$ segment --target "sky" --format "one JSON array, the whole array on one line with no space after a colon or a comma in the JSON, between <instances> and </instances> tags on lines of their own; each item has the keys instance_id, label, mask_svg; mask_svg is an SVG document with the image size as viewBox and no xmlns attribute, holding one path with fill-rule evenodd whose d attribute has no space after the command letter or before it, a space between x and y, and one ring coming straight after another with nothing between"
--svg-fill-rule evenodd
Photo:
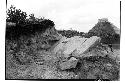
<instances>
[{"instance_id":1,"label":"sky","mask_svg":"<svg viewBox=\"0 0 125 83\"><path fill-rule=\"evenodd\" d=\"M105 18L109 18L107 19L117 27L120 28L120 1L118 0L7 0L7 8L8 8L12 5L13 5L18 9L20 9L28 14L28 15L34 13L35 16L38 17L46 17L44 18L49 19L55 22L55 28L59 30L59 29L64 30L62 29L66 30L71 29L76 30L82 32L88 32L98 21L98 19Z\"/></svg>"}]
</instances>

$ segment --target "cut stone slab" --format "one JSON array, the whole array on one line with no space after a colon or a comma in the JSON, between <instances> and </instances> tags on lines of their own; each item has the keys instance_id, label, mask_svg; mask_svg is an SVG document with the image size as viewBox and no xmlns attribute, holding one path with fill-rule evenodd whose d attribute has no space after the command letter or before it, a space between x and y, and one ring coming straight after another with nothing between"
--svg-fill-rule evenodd
<instances>
[{"instance_id":1,"label":"cut stone slab","mask_svg":"<svg viewBox=\"0 0 125 83\"><path fill-rule=\"evenodd\" d=\"M91 36L93 37L88 38L85 42L80 45L81 46L77 48L72 54L72 56L79 57L83 57L78 55L83 55L84 56L83 52L84 53L87 52L89 49L95 46L100 42L101 38L96 36Z\"/></svg>"},{"instance_id":2,"label":"cut stone slab","mask_svg":"<svg viewBox=\"0 0 125 83\"><path fill-rule=\"evenodd\" d=\"M63 70L74 68L76 67L78 61L79 60L73 57L72 56L69 60L60 64L60 69Z\"/></svg>"},{"instance_id":3,"label":"cut stone slab","mask_svg":"<svg viewBox=\"0 0 125 83\"><path fill-rule=\"evenodd\" d=\"M70 57L71 56L80 57L84 56L83 52L84 53L92 47L97 45L100 41L101 40L100 37L95 36L88 38L87 38L76 36L69 38L64 37L61 39L60 40L57 45L56 44L53 50L54 53L57 54L61 53L61 54L65 56L63 57Z\"/></svg>"},{"instance_id":4,"label":"cut stone slab","mask_svg":"<svg viewBox=\"0 0 125 83\"><path fill-rule=\"evenodd\" d=\"M59 40L59 42L58 42L52 47L53 49L52 48L53 52L54 53L56 54L61 51L62 53L63 54L68 56L69 55L77 48L88 38L78 37L80 36L73 36L75 37L68 38L64 37Z\"/></svg>"},{"instance_id":5,"label":"cut stone slab","mask_svg":"<svg viewBox=\"0 0 125 83\"><path fill-rule=\"evenodd\" d=\"M83 42L87 39L86 38L82 38L75 36L77 37L72 37L65 45L63 49L64 49L63 54L65 55L69 55L76 49L80 47L82 43L85 43Z\"/></svg>"},{"instance_id":6,"label":"cut stone slab","mask_svg":"<svg viewBox=\"0 0 125 83\"><path fill-rule=\"evenodd\" d=\"M63 50L63 47L66 42L68 42L68 38L64 37L63 37L53 46L52 47L53 53L57 54L56 53L60 50Z\"/></svg>"}]
</instances>

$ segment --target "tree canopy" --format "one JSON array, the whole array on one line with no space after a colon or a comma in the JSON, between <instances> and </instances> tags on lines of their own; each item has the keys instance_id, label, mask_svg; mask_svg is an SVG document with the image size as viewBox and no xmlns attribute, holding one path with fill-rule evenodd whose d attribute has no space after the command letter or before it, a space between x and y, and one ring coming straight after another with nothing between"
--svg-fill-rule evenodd
<instances>
[{"instance_id":1,"label":"tree canopy","mask_svg":"<svg viewBox=\"0 0 125 83\"><path fill-rule=\"evenodd\" d=\"M8 9L7 14L7 20L6 18L7 22L13 22L19 24L24 24L26 20L27 15L26 12L21 11L20 9L16 9L16 6L15 8L12 4L11 7Z\"/></svg>"}]
</instances>

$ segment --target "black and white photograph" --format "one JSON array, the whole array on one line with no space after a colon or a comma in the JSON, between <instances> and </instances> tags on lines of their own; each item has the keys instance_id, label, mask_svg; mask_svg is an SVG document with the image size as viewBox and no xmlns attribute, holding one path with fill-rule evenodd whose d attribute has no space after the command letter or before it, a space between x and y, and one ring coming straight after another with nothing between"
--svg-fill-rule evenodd
<instances>
[{"instance_id":1,"label":"black and white photograph","mask_svg":"<svg viewBox=\"0 0 125 83\"><path fill-rule=\"evenodd\" d=\"M5 80L33 80L38 81L36 80L43 81L120 81L120 50L121 28L121 5L122 1L118 0L6 0L6 11L5 44Z\"/></svg>"}]
</instances>

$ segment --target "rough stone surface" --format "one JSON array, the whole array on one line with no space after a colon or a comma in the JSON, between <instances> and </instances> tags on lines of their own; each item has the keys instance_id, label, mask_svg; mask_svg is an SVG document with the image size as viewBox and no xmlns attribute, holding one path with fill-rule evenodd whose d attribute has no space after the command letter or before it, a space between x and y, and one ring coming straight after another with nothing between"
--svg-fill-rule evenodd
<instances>
[{"instance_id":1,"label":"rough stone surface","mask_svg":"<svg viewBox=\"0 0 125 83\"><path fill-rule=\"evenodd\" d=\"M64 54L65 55L69 55L75 50L80 47L82 43L85 43L83 42L87 39L86 38L82 38L75 36L77 37L72 37L65 45L63 49L64 49L63 55Z\"/></svg>"},{"instance_id":2,"label":"rough stone surface","mask_svg":"<svg viewBox=\"0 0 125 83\"><path fill-rule=\"evenodd\" d=\"M68 55L69 55L75 50L79 47L81 46L81 44L88 38L83 38L82 36L82 38L78 36L75 36L71 38L62 37L64 38L60 39L60 41L56 43L54 47L53 48L55 49L52 49L55 54L58 54L61 50L61 53L68 57Z\"/></svg>"},{"instance_id":3,"label":"rough stone surface","mask_svg":"<svg viewBox=\"0 0 125 83\"><path fill-rule=\"evenodd\" d=\"M67 38L66 37L62 37L55 45L51 47L51 51L52 49L53 53L55 53L55 54L59 52L59 50L62 50L63 45L64 47L65 42L67 42Z\"/></svg>"},{"instance_id":4,"label":"rough stone surface","mask_svg":"<svg viewBox=\"0 0 125 83\"><path fill-rule=\"evenodd\" d=\"M101 37L94 36L89 38L85 41L85 42L80 45L81 46L77 48L72 54L72 56L77 56L82 54L89 50L91 48L97 45L101 39L99 38ZM80 57L82 57L81 55Z\"/></svg>"},{"instance_id":5,"label":"rough stone surface","mask_svg":"<svg viewBox=\"0 0 125 83\"><path fill-rule=\"evenodd\" d=\"M77 64L78 61L79 60L73 57L71 57L68 61L64 62L63 61L60 65L60 69L63 70L73 68L75 68Z\"/></svg>"},{"instance_id":6,"label":"rough stone surface","mask_svg":"<svg viewBox=\"0 0 125 83\"><path fill-rule=\"evenodd\" d=\"M53 50L54 53L56 54L60 53L64 55L64 57L71 57L69 56L81 57L85 55L82 53L84 53L92 47L97 45L99 43L100 39L100 37L95 36L88 38L81 37L77 36L76 36L69 38L63 37L55 46Z\"/></svg>"}]
</instances>

